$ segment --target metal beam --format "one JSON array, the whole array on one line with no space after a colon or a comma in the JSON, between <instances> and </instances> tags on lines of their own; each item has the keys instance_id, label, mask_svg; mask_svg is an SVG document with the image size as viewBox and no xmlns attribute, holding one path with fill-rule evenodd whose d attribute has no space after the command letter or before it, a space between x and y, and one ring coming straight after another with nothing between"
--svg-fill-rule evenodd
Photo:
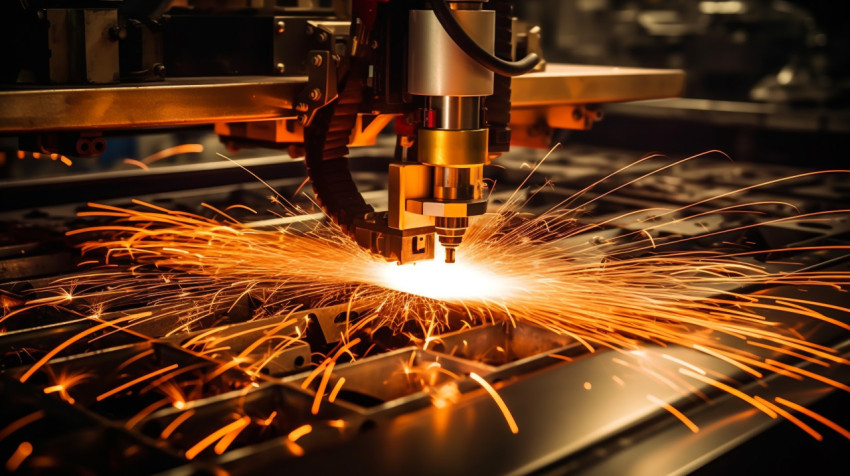
<instances>
[{"instance_id":1,"label":"metal beam","mask_svg":"<svg viewBox=\"0 0 850 476\"><path fill-rule=\"evenodd\" d=\"M0 91L0 134L13 134L55 131L138 129L258 120L293 116L294 99L308 81L306 77L249 76L169 79L163 82L127 85L54 87L49 89L26 87ZM519 108L559 104L586 104L669 97L681 94L684 84L684 72L677 70L668 70L549 64L547 70L514 78L512 98L514 107Z\"/></svg>"}]
</instances>

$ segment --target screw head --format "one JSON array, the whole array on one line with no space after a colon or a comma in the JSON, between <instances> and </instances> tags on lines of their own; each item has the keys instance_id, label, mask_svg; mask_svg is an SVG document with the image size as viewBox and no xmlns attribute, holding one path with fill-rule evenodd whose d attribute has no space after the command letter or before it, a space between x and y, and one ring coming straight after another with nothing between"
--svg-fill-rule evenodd
<instances>
[{"instance_id":1,"label":"screw head","mask_svg":"<svg viewBox=\"0 0 850 476\"><path fill-rule=\"evenodd\" d=\"M323 61L322 56L318 54L317 54L312 57L312 62L313 66L317 67L321 66L321 65Z\"/></svg>"},{"instance_id":2,"label":"screw head","mask_svg":"<svg viewBox=\"0 0 850 476\"><path fill-rule=\"evenodd\" d=\"M307 120L307 116L304 114L302 114L298 116L298 122L303 125L306 124Z\"/></svg>"},{"instance_id":3,"label":"screw head","mask_svg":"<svg viewBox=\"0 0 850 476\"><path fill-rule=\"evenodd\" d=\"M108 36L111 41L118 41L127 37L127 31L116 25L108 29Z\"/></svg>"},{"instance_id":4,"label":"screw head","mask_svg":"<svg viewBox=\"0 0 850 476\"><path fill-rule=\"evenodd\" d=\"M323 43L327 41L328 37L327 33L326 33L323 31L321 31L318 36L319 41Z\"/></svg>"},{"instance_id":5,"label":"screw head","mask_svg":"<svg viewBox=\"0 0 850 476\"><path fill-rule=\"evenodd\" d=\"M309 108L307 104L302 102L298 102L295 107L296 111L301 112L306 112Z\"/></svg>"},{"instance_id":6,"label":"screw head","mask_svg":"<svg viewBox=\"0 0 850 476\"><path fill-rule=\"evenodd\" d=\"M322 96L322 91L318 88L314 88L310 91L309 95L311 100L316 101L320 100Z\"/></svg>"},{"instance_id":7,"label":"screw head","mask_svg":"<svg viewBox=\"0 0 850 476\"><path fill-rule=\"evenodd\" d=\"M277 63L276 68L276 70L279 74L283 74L285 71L285 64L283 63Z\"/></svg>"}]
</instances>

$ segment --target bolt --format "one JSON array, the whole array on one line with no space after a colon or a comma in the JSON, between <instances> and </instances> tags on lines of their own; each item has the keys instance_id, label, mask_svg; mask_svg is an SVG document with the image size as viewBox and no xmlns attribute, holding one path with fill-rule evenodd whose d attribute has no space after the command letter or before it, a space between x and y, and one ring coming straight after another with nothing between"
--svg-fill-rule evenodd
<instances>
[{"instance_id":1,"label":"bolt","mask_svg":"<svg viewBox=\"0 0 850 476\"><path fill-rule=\"evenodd\" d=\"M285 71L285 67L284 63L277 63L276 67L276 71L280 74L283 74Z\"/></svg>"},{"instance_id":2,"label":"bolt","mask_svg":"<svg viewBox=\"0 0 850 476\"><path fill-rule=\"evenodd\" d=\"M319 42L323 43L327 41L328 37L327 33L326 33L323 31L321 31L318 36Z\"/></svg>"},{"instance_id":3,"label":"bolt","mask_svg":"<svg viewBox=\"0 0 850 476\"><path fill-rule=\"evenodd\" d=\"M76 143L76 152L80 155L84 156L88 156L91 150L92 144L91 140L86 138L79 138Z\"/></svg>"},{"instance_id":4,"label":"bolt","mask_svg":"<svg viewBox=\"0 0 850 476\"><path fill-rule=\"evenodd\" d=\"M315 101L319 101L322 97L322 91L318 88L313 88L310 92L309 96L310 96L311 100Z\"/></svg>"},{"instance_id":5,"label":"bolt","mask_svg":"<svg viewBox=\"0 0 850 476\"><path fill-rule=\"evenodd\" d=\"M590 111L591 114L594 121L600 121L604 118L604 114L602 109L595 109Z\"/></svg>"},{"instance_id":6,"label":"bolt","mask_svg":"<svg viewBox=\"0 0 850 476\"><path fill-rule=\"evenodd\" d=\"M295 109L299 112L306 112L309 108L307 104L302 102L298 102L300 103L297 103Z\"/></svg>"},{"instance_id":7,"label":"bolt","mask_svg":"<svg viewBox=\"0 0 850 476\"><path fill-rule=\"evenodd\" d=\"M322 56L318 54L317 54L312 57L312 62L313 66L317 67L321 66L321 65L323 61Z\"/></svg>"},{"instance_id":8,"label":"bolt","mask_svg":"<svg viewBox=\"0 0 850 476\"><path fill-rule=\"evenodd\" d=\"M118 41L126 38L127 34L125 30L116 25L109 28L108 32L108 36L111 41Z\"/></svg>"},{"instance_id":9,"label":"bolt","mask_svg":"<svg viewBox=\"0 0 850 476\"><path fill-rule=\"evenodd\" d=\"M281 34L284 33L285 29L285 22L281 20L280 20L276 22L276 28L277 34Z\"/></svg>"},{"instance_id":10,"label":"bolt","mask_svg":"<svg viewBox=\"0 0 850 476\"><path fill-rule=\"evenodd\" d=\"M302 114L298 116L298 120L299 124L304 125L305 125L307 121L307 117L306 114Z\"/></svg>"}]
</instances>

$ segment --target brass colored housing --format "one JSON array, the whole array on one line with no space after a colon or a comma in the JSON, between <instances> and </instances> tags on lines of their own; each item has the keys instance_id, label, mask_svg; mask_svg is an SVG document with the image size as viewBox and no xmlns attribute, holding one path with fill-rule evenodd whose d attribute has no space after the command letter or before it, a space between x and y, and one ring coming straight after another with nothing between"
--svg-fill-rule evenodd
<instances>
[{"instance_id":1,"label":"brass colored housing","mask_svg":"<svg viewBox=\"0 0 850 476\"><path fill-rule=\"evenodd\" d=\"M488 156L488 129L456 130L448 130L426 129L419 129L418 138L418 160L422 163L439 166L452 167L472 167L485 164Z\"/></svg>"},{"instance_id":2,"label":"brass colored housing","mask_svg":"<svg viewBox=\"0 0 850 476\"><path fill-rule=\"evenodd\" d=\"M433 226L433 218L408 211L406 202L410 199L427 199L431 194L431 167L417 163L394 163L389 165L388 176L388 225L392 228L400 230Z\"/></svg>"}]
</instances>

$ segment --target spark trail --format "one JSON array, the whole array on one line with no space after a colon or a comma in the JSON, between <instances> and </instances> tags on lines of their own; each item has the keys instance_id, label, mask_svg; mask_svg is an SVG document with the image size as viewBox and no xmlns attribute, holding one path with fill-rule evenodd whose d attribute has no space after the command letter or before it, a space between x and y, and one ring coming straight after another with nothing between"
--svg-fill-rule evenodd
<instances>
[{"instance_id":1,"label":"spark trail","mask_svg":"<svg viewBox=\"0 0 850 476\"><path fill-rule=\"evenodd\" d=\"M797 220L827 220L847 214L848 209L761 220L735 228L688 237L664 231L669 227L730 213L759 215L766 201L716 207L712 204L756 188L806 176L789 177L729 192L678 208L651 211L652 220L644 220L637 229L598 239L593 234L624 222L635 223L646 209L589 224L581 218L584 208L648 176L664 172L672 163L627 183L603 191L608 176L537 216L527 216L522 209L535 191L517 190L499 210L474 220L454 265L436 261L405 266L384 262L358 247L336 225L323 220L299 222L269 230L256 228L233 217L234 211L256 213L238 205L222 211L206 204L216 218L169 210L135 199L133 209L94 204L80 215L113 219L113 223L74 231L69 234L96 233L103 238L83 244L83 252L98 257L99 268L54 284L51 297L40 299L38 305L85 302L96 314L133 303L159 306L156 315L138 320L167 320L174 333L203 325L210 316L231 311L246 296L259 302L252 317L287 316L296 309L349 302L369 311L363 318L342 325L341 346L348 352L354 336L387 326L423 345L463 323L502 322L531 324L574 339L592 353L602 349L636 352L648 344L687 346L757 378L769 373L816 379L850 392L844 384L782 362L783 358L803 359L823 367L850 364L838 351L809 341L796 330L798 322L821 322L850 332L850 325L832 316L850 310L822 302L797 300L750 292L754 288L772 286L842 287L848 283L848 272L801 270L799 266L772 266L754 258L767 256L768 250L703 250L689 245L693 240ZM684 362L681 375L735 395L767 413L773 411L758 402L760 397L733 391L721 376L707 377ZM850 249L846 245L778 250L782 253ZM765 319L767 311L789 316L792 323ZM284 207L286 217L307 214L293 207ZM284 344L297 341L302 335L298 327ZM326 362L317 368L314 378L334 365ZM816 174L844 174L848 171L829 171Z\"/></svg>"}]
</instances>

